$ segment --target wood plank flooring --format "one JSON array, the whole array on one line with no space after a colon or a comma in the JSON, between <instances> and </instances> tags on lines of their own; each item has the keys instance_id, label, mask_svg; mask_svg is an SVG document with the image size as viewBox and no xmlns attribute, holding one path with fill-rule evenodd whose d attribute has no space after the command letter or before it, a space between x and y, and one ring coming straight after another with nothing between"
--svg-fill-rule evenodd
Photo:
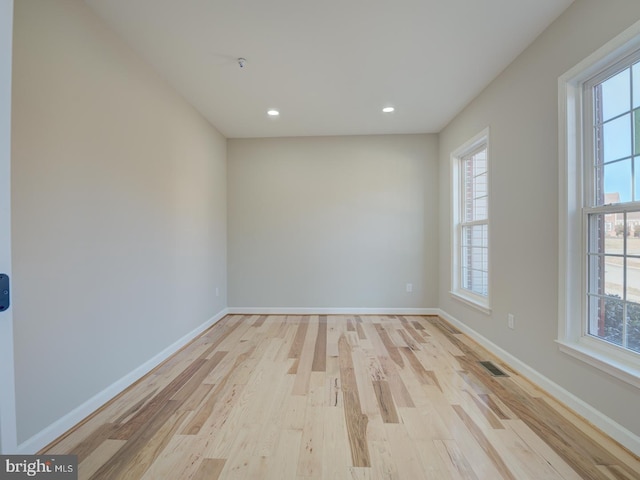
<instances>
[{"instance_id":1,"label":"wood plank flooring","mask_svg":"<svg viewBox=\"0 0 640 480\"><path fill-rule=\"evenodd\" d=\"M467 337L436 316L256 316L230 315L40 453L79 455L79 479L209 480L224 479L390 479L569 480L582 479L623 480L640 479L640 460L495 359ZM508 373L508 377L494 377L478 363L489 359Z\"/></svg>"}]
</instances>

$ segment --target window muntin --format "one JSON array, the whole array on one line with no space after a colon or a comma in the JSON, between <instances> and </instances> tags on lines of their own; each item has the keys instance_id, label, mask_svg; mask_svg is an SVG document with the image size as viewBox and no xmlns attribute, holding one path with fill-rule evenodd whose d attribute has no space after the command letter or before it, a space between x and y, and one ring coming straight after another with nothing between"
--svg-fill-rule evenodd
<instances>
[{"instance_id":1,"label":"window muntin","mask_svg":"<svg viewBox=\"0 0 640 480\"><path fill-rule=\"evenodd\" d=\"M583 214L586 230L586 334L631 351L640 352L640 52L636 52L595 76L584 84L584 100L585 124L589 130L585 138L585 203Z\"/></svg>"}]
</instances>

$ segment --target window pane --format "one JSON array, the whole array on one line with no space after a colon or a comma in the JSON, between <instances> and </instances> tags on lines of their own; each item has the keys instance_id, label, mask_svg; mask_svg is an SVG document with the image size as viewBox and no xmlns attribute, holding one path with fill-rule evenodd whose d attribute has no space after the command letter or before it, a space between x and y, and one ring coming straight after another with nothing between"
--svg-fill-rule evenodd
<instances>
[{"instance_id":1,"label":"window pane","mask_svg":"<svg viewBox=\"0 0 640 480\"><path fill-rule=\"evenodd\" d=\"M472 245L472 227L466 226L462 228L462 246L465 247Z\"/></svg>"},{"instance_id":2,"label":"window pane","mask_svg":"<svg viewBox=\"0 0 640 480\"><path fill-rule=\"evenodd\" d=\"M479 277L478 281L477 288L474 288L474 292L480 295L484 296L488 296L488 273L485 271L477 271Z\"/></svg>"},{"instance_id":3,"label":"window pane","mask_svg":"<svg viewBox=\"0 0 640 480\"><path fill-rule=\"evenodd\" d=\"M462 231L461 262L461 283L462 287L480 295L488 295L488 260L487 237L487 225L474 225L472 226L463 226Z\"/></svg>"},{"instance_id":4,"label":"window pane","mask_svg":"<svg viewBox=\"0 0 640 480\"><path fill-rule=\"evenodd\" d=\"M633 108L640 107L640 63L636 63L632 68L633 82Z\"/></svg>"},{"instance_id":5,"label":"window pane","mask_svg":"<svg viewBox=\"0 0 640 480\"><path fill-rule=\"evenodd\" d=\"M610 215L596 214L589 215L589 232L588 253L604 253L604 248L605 236L610 234L613 229L612 222Z\"/></svg>"},{"instance_id":6,"label":"window pane","mask_svg":"<svg viewBox=\"0 0 640 480\"><path fill-rule=\"evenodd\" d=\"M640 211L632 211L626 213L626 260L626 300L640 303Z\"/></svg>"},{"instance_id":7,"label":"window pane","mask_svg":"<svg viewBox=\"0 0 640 480\"><path fill-rule=\"evenodd\" d=\"M606 215L609 216L615 217L620 216L620 221L616 223L615 231L608 235L605 235L605 253L609 255L624 255L624 228L623 215L621 214Z\"/></svg>"},{"instance_id":8,"label":"window pane","mask_svg":"<svg viewBox=\"0 0 640 480\"><path fill-rule=\"evenodd\" d=\"M487 178L486 147L484 149L463 159L464 182L463 213L465 223L477 220L482 220L487 218L487 199L488 187Z\"/></svg>"},{"instance_id":9,"label":"window pane","mask_svg":"<svg viewBox=\"0 0 640 480\"><path fill-rule=\"evenodd\" d=\"M463 163L464 177L464 185L462 203L463 201L463 209L464 221L473 221L473 163L472 158L468 158Z\"/></svg>"},{"instance_id":10,"label":"window pane","mask_svg":"<svg viewBox=\"0 0 640 480\"><path fill-rule=\"evenodd\" d=\"M604 259L604 294L608 296L613 296L617 298L624 299L624 258L619 257L605 256Z\"/></svg>"},{"instance_id":11,"label":"window pane","mask_svg":"<svg viewBox=\"0 0 640 480\"><path fill-rule=\"evenodd\" d=\"M621 212L611 214L593 214L589 216L589 232L588 253L593 254L624 255L624 216Z\"/></svg>"},{"instance_id":12,"label":"window pane","mask_svg":"<svg viewBox=\"0 0 640 480\"><path fill-rule=\"evenodd\" d=\"M472 237L473 245L476 246L482 246L482 237L483 239L482 232L482 226L476 226L472 227Z\"/></svg>"},{"instance_id":13,"label":"window pane","mask_svg":"<svg viewBox=\"0 0 640 480\"><path fill-rule=\"evenodd\" d=\"M633 132L634 140L634 149L633 154L635 155L640 154L640 109L636 109L633 113L634 119Z\"/></svg>"},{"instance_id":14,"label":"window pane","mask_svg":"<svg viewBox=\"0 0 640 480\"><path fill-rule=\"evenodd\" d=\"M605 298L591 297L589 303L592 316L592 320L589 333L593 335L618 345L622 345L623 327L623 303L617 299Z\"/></svg>"},{"instance_id":15,"label":"window pane","mask_svg":"<svg viewBox=\"0 0 640 480\"><path fill-rule=\"evenodd\" d=\"M629 302L635 302L640 303L640 271L637 266L640 262L636 259L630 258L626 258L627 263L626 274L627 278L626 289L626 300Z\"/></svg>"},{"instance_id":16,"label":"window pane","mask_svg":"<svg viewBox=\"0 0 640 480\"><path fill-rule=\"evenodd\" d=\"M477 293L481 293L482 276L482 272L479 270L471 270L471 284L469 288L473 291Z\"/></svg>"},{"instance_id":17,"label":"window pane","mask_svg":"<svg viewBox=\"0 0 640 480\"><path fill-rule=\"evenodd\" d=\"M605 196L604 191L604 165L597 165L594 169L594 177L593 188L594 192L593 196L592 205L595 206L608 204L615 203L619 203L608 196Z\"/></svg>"},{"instance_id":18,"label":"window pane","mask_svg":"<svg viewBox=\"0 0 640 480\"><path fill-rule=\"evenodd\" d=\"M636 303L627 303L627 348L640 353L640 304Z\"/></svg>"},{"instance_id":19,"label":"window pane","mask_svg":"<svg viewBox=\"0 0 640 480\"><path fill-rule=\"evenodd\" d=\"M590 278L589 285L589 293L596 295L603 295L612 297L623 300L623 289L624 263L623 258L597 255L589 255L589 262Z\"/></svg>"},{"instance_id":20,"label":"window pane","mask_svg":"<svg viewBox=\"0 0 640 480\"><path fill-rule=\"evenodd\" d=\"M618 203L631 201L631 159L629 159L604 165L604 181L605 203Z\"/></svg>"},{"instance_id":21,"label":"window pane","mask_svg":"<svg viewBox=\"0 0 640 480\"><path fill-rule=\"evenodd\" d=\"M611 121L603 125L603 137L602 141L603 145L603 162L608 162L627 157L631 155L631 137L630 114L627 114L619 118Z\"/></svg>"},{"instance_id":22,"label":"window pane","mask_svg":"<svg viewBox=\"0 0 640 480\"><path fill-rule=\"evenodd\" d=\"M472 226L464 226L462 230L462 246L486 247L486 225L474 225Z\"/></svg>"},{"instance_id":23,"label":"window pane","mask_svg":"<svg viewBox=\"0 0 640 480\"><path fill-rule=\"evenodd\" d=\"M488 210L488 199L486 196L484 197L477 198L474 202L473 210L473 214L474 220L483 220L487 218Z\"/></svg>"},{"instance_id":24,"label":"window pane","mask_svg":"<svg viewBox=\"0 0 640 480\"><path fill-rule=\"evenodd\" d=\"M640 256L640 211L627 212L627 255L635 255ZM640 268L640 263L638 264L633 263L629 265Z\"/></svg>"},{"instance_id":25,"label":"window pane","mask_svg":"<svg viewBox=\"0 0 640 480\"><path fill-rule=\"evenodd\" d=\"M600 255L589 255L588 259L589 271L589 276L588 293L595 295L604 295L604 257Z\"/></svg>"},{"instance_id":26,"label":"window pane","mask_svg":"<svg viewBox=\"0 0 640 480\"><path fill-rule=\"evenodd\" d=\"M488 294L487 283L488 275L487 277L487 272L481 270L465 269L463 267L463 288L471 291L479 295L485 296Z\"/></svg>"},{"instance_id":27,"label":"window pane","mask_svg":"<svg viewBox=\"0 0 640 480\"><path fill-rule=\"evenodd\" d=\"M488 272L488 248L484 248L482 252L482 267L481 267L483 271Z\"/></svg>"},{"instance_id":28,"label":"window pane","mask_svg":"<svg viewBox=\"0 0 640 480\"><path fill-rule=\"evenodd\" d=\"M483 270L484 260L484 248L474 247L471 253L472 257L471 268L479 270Z\"/></svg>"},{"instance_id":29,"label":"window pane","mask_svg":"<svg viewBox=\"0 0 640 480\"><path fill-rule=\"evenodd\" d=\"M487 188L488 187L487 182L487 175L486 170L485 172L475 177L475 189L474 189L476 197L486 196L488 191Z\"/></svg>"},{"instance_id":30,"label":"window pane","mask_svg":"<svg viewBox=\"0 0 640 480\"><path fill-rule=\"evenodd\" d=\"M640 201L640 157L635 157L634 160L634 201Z\"/></svg>"},{"instance_id":31,"label":"window pane","mask_svg":"<svg viewBox=\"0 0 640 480\"><path fill-rule=\"evenodd\" d=\"M620 114L630 110L630 69L626 69L602 83L602 104L603 122Z\"/></svg>"},{"instance_id":32,"label":"window pane","mask_svg":"<svg viewBox=\"0 0 640 480\"><path fill-rule=\"evenodd\" d=\"M487 168L486 153L486 148L481 151L477 153L473 156L474 165L474 169L473 173L475 177L486 172Z\"/></svg>"},{"instance_id":33,"label":"window pane","mask_svg":"<svg viewBox=\"0 0 640 480\"><path fill-rule=\"evenodd\" d=\"M608 232L602 227L608 223L604 220L613 215L595 214L589 216L589 241L588 246L589 250L588 263L588 290L590 294L613 296L624 300L624 238L623 233L619 236L615 234L615 229ZM619 226L624 232L624 221Z\"/></svg>"},{"instance_id":34,"label":"window pane","mask_svg":"<svg viewBox=\"0 0 640 480\"><path fill-rule=\"evenodd\" d=\"M479 230L478 233L480 241L480 245L485 248L488 246L487 239L488 238L487 234L488 226L486 225L481 225L477 226L478 230Z\"/></svg>"}]
</instances>

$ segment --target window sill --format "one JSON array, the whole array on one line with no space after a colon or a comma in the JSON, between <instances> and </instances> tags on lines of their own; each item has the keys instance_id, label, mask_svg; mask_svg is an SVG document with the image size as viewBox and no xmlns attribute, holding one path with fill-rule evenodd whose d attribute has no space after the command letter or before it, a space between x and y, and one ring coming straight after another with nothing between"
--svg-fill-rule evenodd
<instances>
[{"instance_id":1,"label":"window sill","mask_svg":"<svg viewBox=\"0 0 640 480\"><path fill-rule=\"evenodd\" d=\"M640 367L634 361L635 365L621 358L614 358L605 351L608 347L594 348L591 344L598 340L585 339L585 341L573 342L569 342L561 340L556 340L559 346L560 351L576 358L617 378L640 389Z\"/></svg>"},{"instance_id":2,"label":"window sill","mask_svg":"<svg viewBox=\"0 0 640 480\"><path fill-rule=\"evenodd\" d=\"M451 297L456 300L487 315L491 315L492 311L488 306L480 302L471 296L465 295L463 293L454 291L450 291Z\"/></svg>"}]
</instances>

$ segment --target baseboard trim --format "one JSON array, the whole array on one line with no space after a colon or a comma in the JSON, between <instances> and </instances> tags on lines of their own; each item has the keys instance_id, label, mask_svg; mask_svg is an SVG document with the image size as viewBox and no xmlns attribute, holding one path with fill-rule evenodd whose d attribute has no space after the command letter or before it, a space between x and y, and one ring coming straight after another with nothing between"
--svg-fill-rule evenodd
<instances>
[{"instance_id":1,"label":"baseboard trim","mask_svg":"<svg viewBox=\"0 0 640 480\"><path fill-rule=\"evenodd\" d=\"M636 435L598 410L517 358L451 315L441 309L438 314L444 319L485 348L508 365L571 409L636 455L640 455L640 438Z\"/></svg>"},{"instance_id":2,"label":"baseboard trim","mask_svg":"<svg viewBox=\"0 0 640 480\"><path fill-rule=\"evenodd\" d=\"M32 454L40 450L73 427L77 424L152 370L229 313L226 308L172 344L150 359L79 406L21 444L17 448L17 454Z\"/></svg>"},{"instance_id":3,"label":"baseboard trim","mask_svg":"<svg viewBox=\"0 0 640 480\"><path fill-rule=\"evenodd\" d=\"M228 307L228 314L249 314L254 315L258 314L271 315L316 315L320 314L337 315L434 315L438 315L440 310L436 308L360 308L356 307L352 308L335 308L313 307L267 307L263 308L255 307Z\"/></svg>"}]
</instances>

